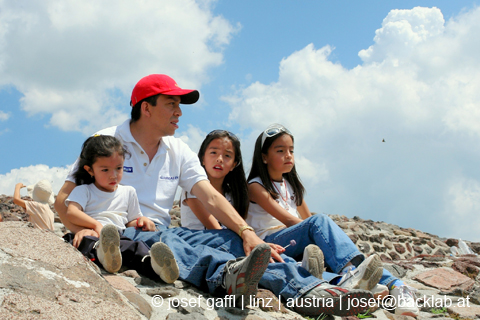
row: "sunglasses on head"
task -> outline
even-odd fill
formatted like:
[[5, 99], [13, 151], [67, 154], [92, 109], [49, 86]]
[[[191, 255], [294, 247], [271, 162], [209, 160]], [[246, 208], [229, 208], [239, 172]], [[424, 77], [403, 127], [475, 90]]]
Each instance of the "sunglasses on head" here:
[[261, 148], [263, 148], [264, 143], [266, 139], [274, 136], [278, 134], [283, 132], [293, 136], [291, 132], [281, 124], [272, 124], [263, 132], [262, 137], [261, 144]]

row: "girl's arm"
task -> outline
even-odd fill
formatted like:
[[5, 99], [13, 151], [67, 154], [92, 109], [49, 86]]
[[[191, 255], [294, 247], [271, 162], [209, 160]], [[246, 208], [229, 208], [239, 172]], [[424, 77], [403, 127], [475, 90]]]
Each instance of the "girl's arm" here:
[[248, 185], [249, 192], [249, 196], [250, 200], [256, 203], [261, 206], [264, 210], [284, 224], [289, 227], [302, 222], [302, 219], [296, 217], [291, 214], [277, 203], [263, 186], [255, 182]]
[[14, 204], [21, 206], [22, 208], [26, 210], [26, 205], [24, 200], [22, 199], [21, 198], [20, 193], [20, 189], [26, 186], [22, 183], [17, 183], [15, 186], [14, 194], [13, 199]]
[[101, 223], [95, 219], [91, 217], [84, 212], [82, 207], [76, 202], [70, 201], [67, 210], [67, 217], [70, 222], [78, 226], [86, 228], [91, 229], [100, 234], [100, 232], [103, 227]]
[[312, 216], [312, 215], [305, 201], [303, 199], [301, 206], [299, 206], [298, 205], [297, 210], [302, 218], [304, 220]]
[[184, 200], [184, 201], [190, 208], [203, 225], [208, 229], [222, 229], [217, 219], [211, 214], [207, 211], [203, 205], [198, 199], [194, 198], [189, 198]]
[[55, 202], [54, 207], [58, 214], [61, 220], [65, 227], [73, 233], [76, 234], [86, 228], [78, 225], [71, 222], [67, 216], [67, 206], [65, 205], [65, 201], [76, 186], [76, 184], [70, 181], [66, 181], [58, 193]]

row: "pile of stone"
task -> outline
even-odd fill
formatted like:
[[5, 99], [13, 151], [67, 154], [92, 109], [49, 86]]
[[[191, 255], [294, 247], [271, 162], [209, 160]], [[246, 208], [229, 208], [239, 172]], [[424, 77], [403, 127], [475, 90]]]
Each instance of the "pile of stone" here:
[[[86, 259], [75, 249], [66, 243], [55, 233], [36, 229], [26, 222], [26, 217], [21, 208], [13, 204], [10, 197], [0, 195], [0, 209], [4, 222], [0, 223], [0, 319], [45, 319], [68, 318], [105, 319], [245, 319], [249, 320], [264, 319], [305, 319], [288, 309], [268, 290], [259, 290], [258, 296], [265, 301], [273, 301], [269, 304], [243, 308], [234, 308], [229, 301], [214, 297], [182, 281], [177, 281], [173, 284], [166, 284], [157, 279], [149, 279], [131, 270], [123, 270], [115, 275], [108, 274]], [[442, 318], [447, 319], [480, 319], [480, 258], [476, 255], [450, 256], [450, 247], [458, 245], [458, 239], [442, 239], [437, 236], [412, 229], [407, 229], [386, 223], [341, 216], [330, 216], [343, 229], [362, 252], [368, 255], [376, 252], [380, 255], [386, 268], [409, 285], [417, 289], [417, 296], [423, 305], [418, 319]], [[380, 308], [370, 313], [378, 319], [409, 319]], [[178, 206], [174, 206], [171, 211], [173, 224], [179, 226]], [[480, 253], [480, 243], [467, 242], [474, 252]], [[324, 319], [341, 319], [338, 317], [327, 317]], [[60, 228], [57, 233], [63, 234]]]

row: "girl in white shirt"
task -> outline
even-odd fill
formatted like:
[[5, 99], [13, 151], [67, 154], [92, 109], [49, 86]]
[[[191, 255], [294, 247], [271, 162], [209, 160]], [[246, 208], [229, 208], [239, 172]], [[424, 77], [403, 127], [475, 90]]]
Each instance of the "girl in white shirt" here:
[[[114, 273], [118, 271], [123, 264], [149, 276], [157, 274], [167, 283], [172, 283], [180, 276], [172, 251], [164, 243], [155, 243], [151, 249], [143, 242], [120, 236], [127, 226], [141, 228], [146, 231], [155, 231], [155, 225], [151, 220], [142, 215], [135, 189], [130, 186], [119, 185], [122, 179], [124, 159], [128, 152], [116, 137], [105, 135], [96, 135], [87, 139], [83, 144], [77, 169], [74, 174], [76, 186], [65, 201], [67, 208], [67, 216], [70, 221], [79, 226], [92, 229], [99, 237], [86, 236], [78, 246], [80, 251], [88, 257], [92, 256], [97, 261], [109, 272]], [[92, 239], [96, 245], [91, 246], [87, 244]]]

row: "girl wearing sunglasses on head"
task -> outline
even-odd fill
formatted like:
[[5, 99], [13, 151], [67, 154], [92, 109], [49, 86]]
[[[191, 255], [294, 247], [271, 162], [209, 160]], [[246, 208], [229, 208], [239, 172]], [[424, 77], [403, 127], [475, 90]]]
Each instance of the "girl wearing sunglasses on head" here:
[[[335, 273], [343, 275], [337, 284], [345, 288], [371, 290], [375, 293], [386, 295], [388, 286], [390, 294], [403, 299], [407, 302], [414, 299], [413, 290], [401, 281], [395, 278], [387, 271], [383, 269], [380, 258], [375, 254], [366, 259], [346, 234], [327, 216], [323, 214], [312, 215], [304, 199], [305, 190], [296, 171], [294, 155], [294, 135], [281, 124], [273, 124], [258, 136], [256, 141], [251, 170], [247, 180], [250, 200], [249, 210], [246, 222], [255, 229], [258, 236], [266, 242], [278, 244], [285, 247], [294, 239], [298, 245], [286, 247], [285, 254], [294, 258], [303, 255], [306, 261], [316, 261], [325, 258], [325, 264]], [[413, 304], [406, 303], [396, 309], [396, 314], [416, 316], [419, 309]], [[313, 243], [322, 250], [320, 251], [315, 247], [308, 247]]]

